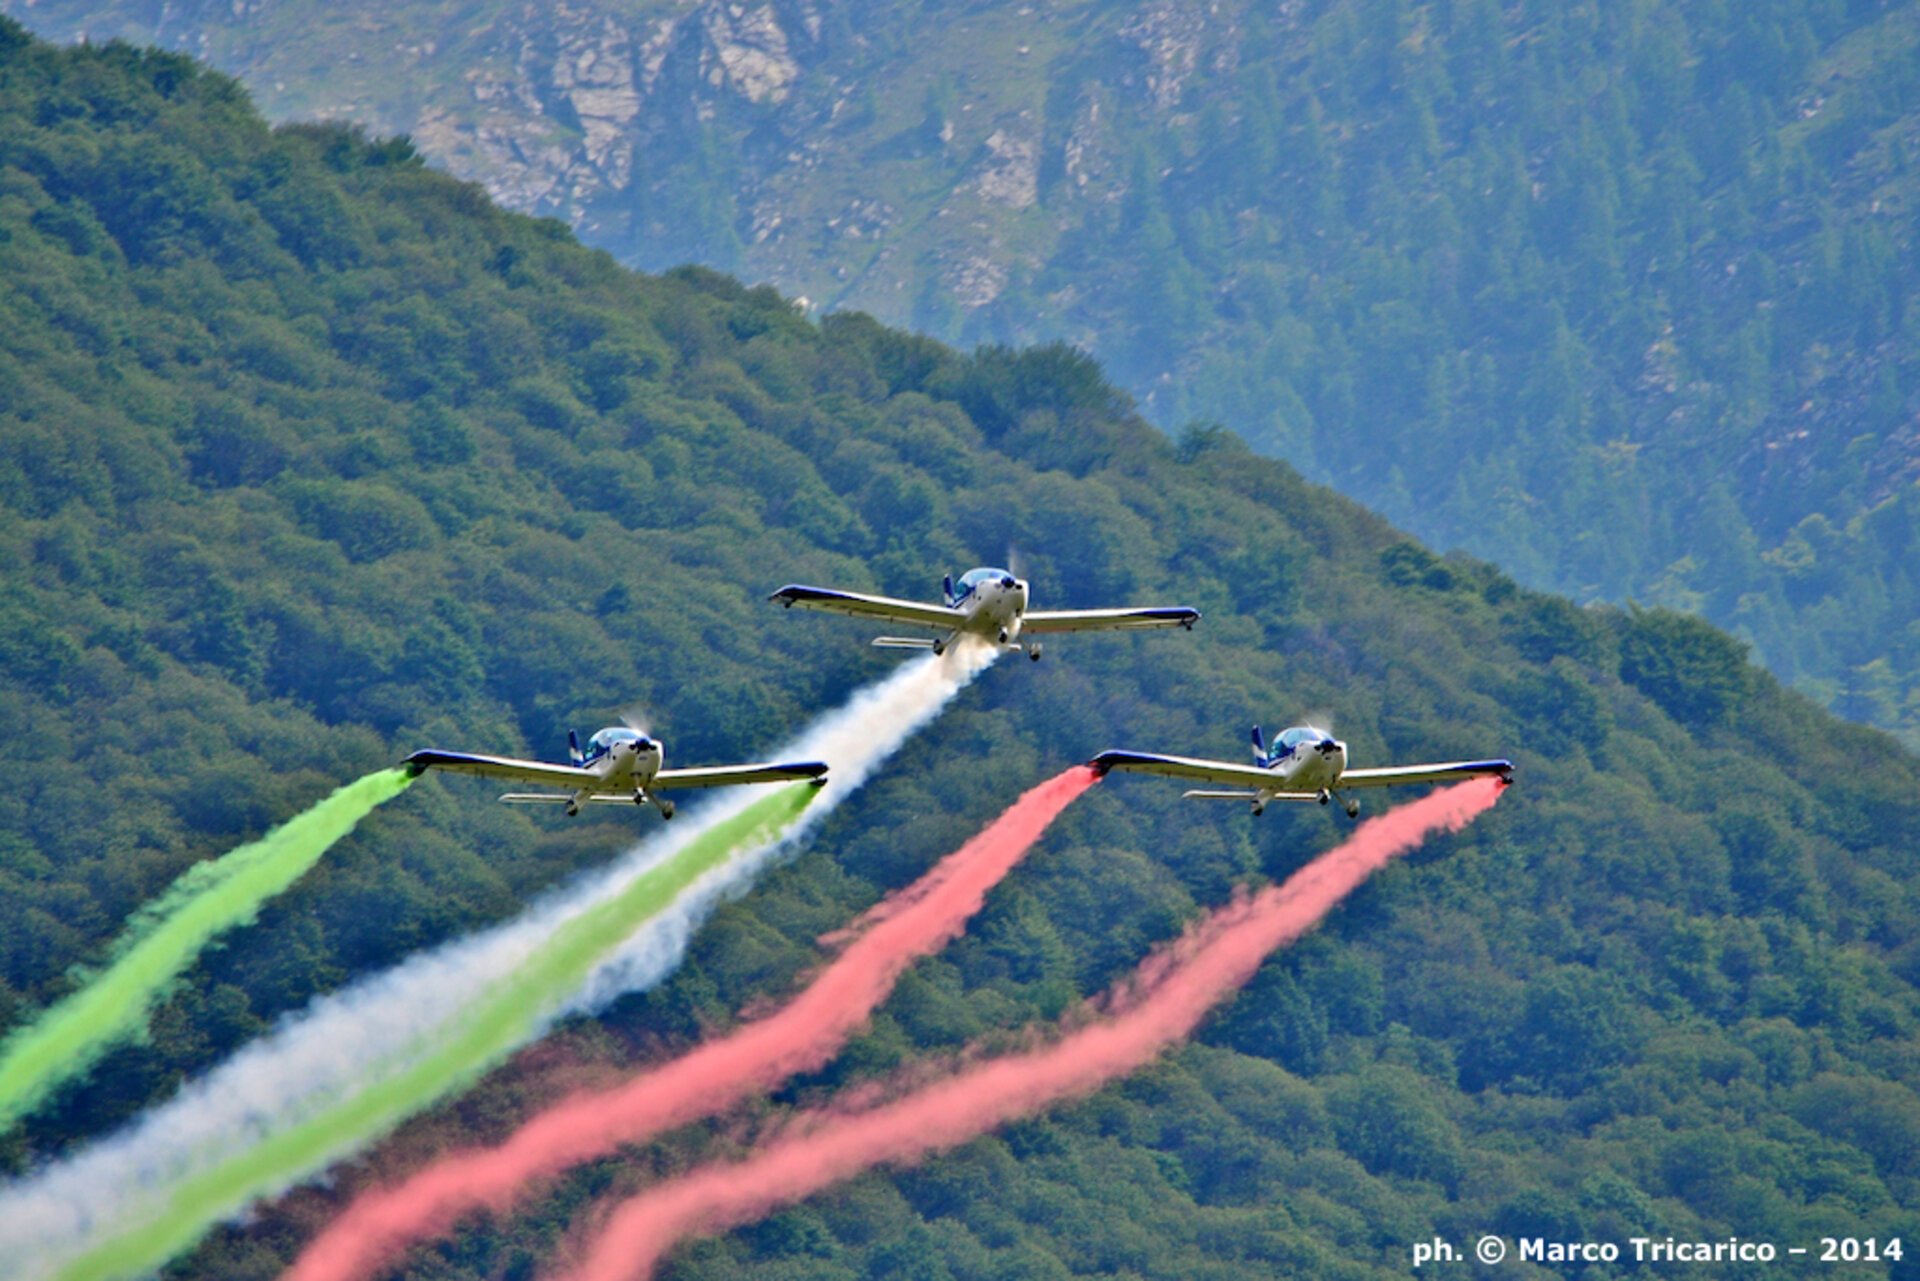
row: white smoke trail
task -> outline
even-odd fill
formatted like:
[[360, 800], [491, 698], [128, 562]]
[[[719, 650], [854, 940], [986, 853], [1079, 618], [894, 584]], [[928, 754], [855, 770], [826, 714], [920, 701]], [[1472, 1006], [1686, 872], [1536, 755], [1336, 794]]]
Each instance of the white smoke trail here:
[[[243, 1164], [250, 1149], [326, 1114], [427, 1059], [459, 1023], [462, 1011], [476, 996], [514, 972], [567, 921], [613, 896], [699, 835], [752, 804], [751, 789], [730, 789], [607, 866], [536, 902], [514, 920], [440, 947], [322, 998], [122, 1130], [0, 1191], [0, 1257], [19, 1281], [53, 1277], [103, 1243], [177, 1211], [167, 1193], [183, 1182]], [[694, 929], [725, 896], [742, 891], [805, 828], [825, 816], [992, 661], [995, 650], [964, 643], [941, 657], [919, 657], [822, 718], [781, 751], [780, 758], [821, 759], [830, 765], [829, 781], [792, 832], [766, 847], [745, 852], [703, 876], [599, 964], [578, 992], [534, 1022], [535, 1036], [563, 1013], [596, 1010], [623, 993], [657, 984], [678, 964]], [[348, 1135], [309, 1161], [247, 1173], [241, 1190], [214, 1217], [233, 1214], [310, 1176], [360, 1146], [361, 1136]]]
[[[679, 961], [693, 929], [723, 898], [745, 891], [766, 866], [859, 786], [919, 728], [933, 719], [957, 693], [996, 658], [997, 650], [966, 640], [943, 656], [914, 659], [887, 681], [857, 693], [844, 707], [818, 721], [776, 759], [820, 759], [831, 765], [828, 781], [785, 841], [750, 851], [704, 877], [681, 896], [688, 909], [657, 917], [598, 966], [562, 1013], [592, 1013], [625, 993], [652, 985]], [[734, 813], [749, 800], [736, 799]]]

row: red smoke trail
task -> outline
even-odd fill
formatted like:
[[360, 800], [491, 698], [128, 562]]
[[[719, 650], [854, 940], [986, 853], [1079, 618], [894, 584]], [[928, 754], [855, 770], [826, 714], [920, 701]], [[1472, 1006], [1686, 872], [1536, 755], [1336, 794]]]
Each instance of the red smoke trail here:
[[677, 1240], [750, 1222], [777, 1205], [791, 1203], [883, 1161], [907, 1161], [952, 1146], [1065, 1097], [1082, 1094], [1142, 1065], [1195, 1027], [1211, 1006], [1243, 984], [1274, 949], [1301, 936], [1377, 869], [1436, 830], [1457, 830], [1496, 802], [1502, 783], [1480, 778], [1431, 795], [1362, 824], [1348, 841], [1309, 864], [1280, 886], [1235, 901], [1146, 963], [1113, 995], [1106, 1018], [1033, 1052], [983, 1062], [890, 1103], [853, 1114], [828, 1110], [802, 1115], [746, 1162], [708, 1166], [644, 1191], [616, 1208], [578, 1266], [563, 1281], [630, 1281], [646, 1276]]
[[346, 1281], [371, 1274], [415, 1241], [446, 1233], [466, 1212], [507, 1209], [535, 1183], [618, 1148], [721, 1110], [794, 1074], [823, 1067], [866, 1020], [907, 966], [957, 936], [991, 889], [1015, 866], [1058, 814], [1099, 779], [1092, 769], [1077, 766], [1023, 794], [1002, 816], [909, 887], [879, 903], [837, 938], [851, 940], [831, 963], [784, 1008], [609, 1090], [575, 1095], [538, 1114], [499, 1147], [451, 1154], [396, 1185], [363, 1193], [306, 1248], [282, 1281]]

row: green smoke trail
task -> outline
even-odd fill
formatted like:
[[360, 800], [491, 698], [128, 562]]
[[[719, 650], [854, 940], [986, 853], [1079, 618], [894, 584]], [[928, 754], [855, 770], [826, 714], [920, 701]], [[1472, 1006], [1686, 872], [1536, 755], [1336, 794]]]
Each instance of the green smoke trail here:
[[444, 1042], [404, 1071], [374, 1083], [334, 1107], [289, 1130], [269, 1136], [226, 1163], [180, 1185], [148, 1224], [106, 1242], [60, 1270], [59, 1281], [105, 1281], [149, 1273], [197, 1241], [210, 1225], [250, 1199], [324, 1165], [337, 1152], [363, 1144], [472, 1080], [534, 1035], [545, 1017], [584, 982], [596, 964], [644, 922], [664, 909], [700, 877], [743, 849], [760, 847], [777, 838], [809, 805], [819, 789], [808, 782], [787, 787], [721, 822], [639, 876], [623, 890], [566, 922], [507, 980], [490, 989], [448, 1029]]
[[412, 777], [403, 769], [388, 769], [342, 786], [322, 801], [253, 842], [189, 869], [160, 897], [135, 914], [112, 949], [109, 968], [0, 1044], [0, 1132], [38, 1105], [57, 1084], [86, 1072], [112, 1045], [143, 1033], [148, 1009], [215, 935], [252, 920], [264, 901], [283, 891], [370, 811], [406, 788]]

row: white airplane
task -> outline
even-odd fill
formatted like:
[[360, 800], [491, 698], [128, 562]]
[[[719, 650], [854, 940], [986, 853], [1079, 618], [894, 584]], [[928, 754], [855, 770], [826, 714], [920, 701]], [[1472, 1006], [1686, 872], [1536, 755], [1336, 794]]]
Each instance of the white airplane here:
[[1140, 772], [1208, 783], [1237, 785], [1230, 790], [1195, 789], [1182, 793], [1187, 798], [1248, 800], [1256, 817], [1271, 800], [1325, 803], [1338, 798], [1350, 818], [1359, 816], [1359, 800], [1341, 795], [1344, 790], [1421, 783], [1448, 783], [1485, 775], [1512, 783], [1513, 763], [1504, 759], [1348, 770], [1346, 744], [1319, 727], [1295, 726], [1280, 734], [1272, 751], [1268, 751], [1258, 726], [1252, 729], [1254, 766], [1192, 758], [1122, 751], [1106, 751], [1089, 762], [1102, 775], [1112, 770]]
[[662, 743], [639, 730], [615, 726], [593, 733], [583, 753], [576, 733], [569, 731], [570, 766], [429, 749], [415, 752], [403, 762], [412, 778], [430, 769], [562, 787], [563, 793], [506, 793], [497, 798], [504, 803], [564, 803], [567, 815], [577, 815], [583, 803], [655, 804], [664, 820], [674, 817], [673, 802], [654, 794], [661, 791], [810, 779], [816, 786], [825, 784], [826, 763], [811, 762], [663, 769]]
[[871, 642], [876, 647], [926, 649], [941, 655], [960, 636], [975, 636], [1001, 648], [1022, 650], [1036, 662], [1041, 656], [1041, 644], [1019, 639], [1027, 635], [1097, 630], [1121, 630], [1181, 626], [1190, 630], [1201, 616], [1199, 611], [1185, 606], [1042, 611], [1028, 611], [1028, 582], [1003, 568], [981, 567], [964, 574], [956, 586], [950, 574], [943, 582], [944, 605], [937, 605], [801, 585], [786, 585], [768, 597], [790, 608], [794, 606], [932, 629], [944, 634], [934, 638], [881, 636]]

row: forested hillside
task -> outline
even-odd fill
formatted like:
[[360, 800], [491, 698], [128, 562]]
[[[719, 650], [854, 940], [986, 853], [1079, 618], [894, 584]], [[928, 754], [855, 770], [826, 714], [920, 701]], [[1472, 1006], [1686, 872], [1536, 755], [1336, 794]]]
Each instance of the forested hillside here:
[[1067, 339], [1095, 353], [1162, 427], [1215, 419], [1443, 548], [1458, 546], [1579, 601], [1636, 599], [1702, 614], [1751, 642], [1762, 663], [1846, 716], [1920, 736], [1920, 587], [1910, 569], [1920, 513], [1910, 154], [1920, 139], [1920, 9], [1906, 0], [1768, 0], [1764, 3], [1326, 0], [1268, 6], [1176, 0], [816, 5], [700, 3], [273, 5], [13, 0], [0, 6], [60, 38], [126, 36], [201, 52], [246, 80], [272, 117], [347, 119], [412, 133], [429, 156], [519, 209], [561, 215], [624, 261], [655, 270], [691, 260], [963, 343]]
[[[876, 1174], [675, 1258], [671, 1276], [1402, 1276], [1411, 1243], [1436, 1235], [1920, 1237], [1920, 767], [1888, 735], [1837, 720], [1751, 664], [1724, 632], [1666, 611], [1575, 606], [1461, 555], [1442, 556], [1217, 429], [1166, 439], [1083, 357], [1061, 347], [960, 352], [850, 313], [813, 320], [780, 295], [698, 269], [645, 277], [425, 166], [409, 147], [327, 127], [267, 128], [236, 84], [177, 56], [116, 46], [59, 51], [0, 19], [0, 691], [10, 778], [0, 806], [0, 1026], [17, 1026], [99, 960], [122, 921], [183, 869], [422, 744], [556, 756], [564, 733], [639, 707], [682, 763], [749, 758], [892, 665], [853, 623], [780, 611], [763, 598], [790, 579], [925, 596], [942, 575], [1024, 546], [1037, 597], [1063, 606], [1178, 600], [1206, 611], [1195, 633], [1070, 637], [986, 673], [779, 872], [713, 919], [672, 981], [581, 1021], [374, 1155], [374, 1169], [398, 1170], [439, 1145], [494, 1133], [559, 1084], [663, 1056], [789, 986], [833, 928], [931, 864], [1046, 774], [1109, 746], [1239, 756], [1248, 726], [1328, 708], [1361, 763], [1511, 754], [1521, 781], [1489, 816], [1379, 875], [1315, 936], [1273, 960], [1194, 1044], [1129, 1080], [903, 1173]], [[187, 974], [151, 1031], [5, 1139], [14, 1172], [106, 1132], [316, 993], [489, 920], [628, 844], [650, 813], [535, 818], [491, 804], [485, 787], [427, 779], [371, 817], [299, 884]], [[826, 1070], [761, 1105], [770, 1114], [1042, 1018], [1099, 989], [1236, 887], [1284, 875], [1346, 830], [1337, 813], [1190, 806], [1164, 781], [1114, 776], [1076, 805], [958, 943], [911, 971], [869, 1031]], [[542, 1203], [414, 1255], [403, 1276], [522, 1279], [547, 1266], [567, 1221], [597, 1194], [734, 1143], [727, 1118], [580, 1171]], [[169, 1277], [272, 1277], [363, 1169], [220, 1232]]]

